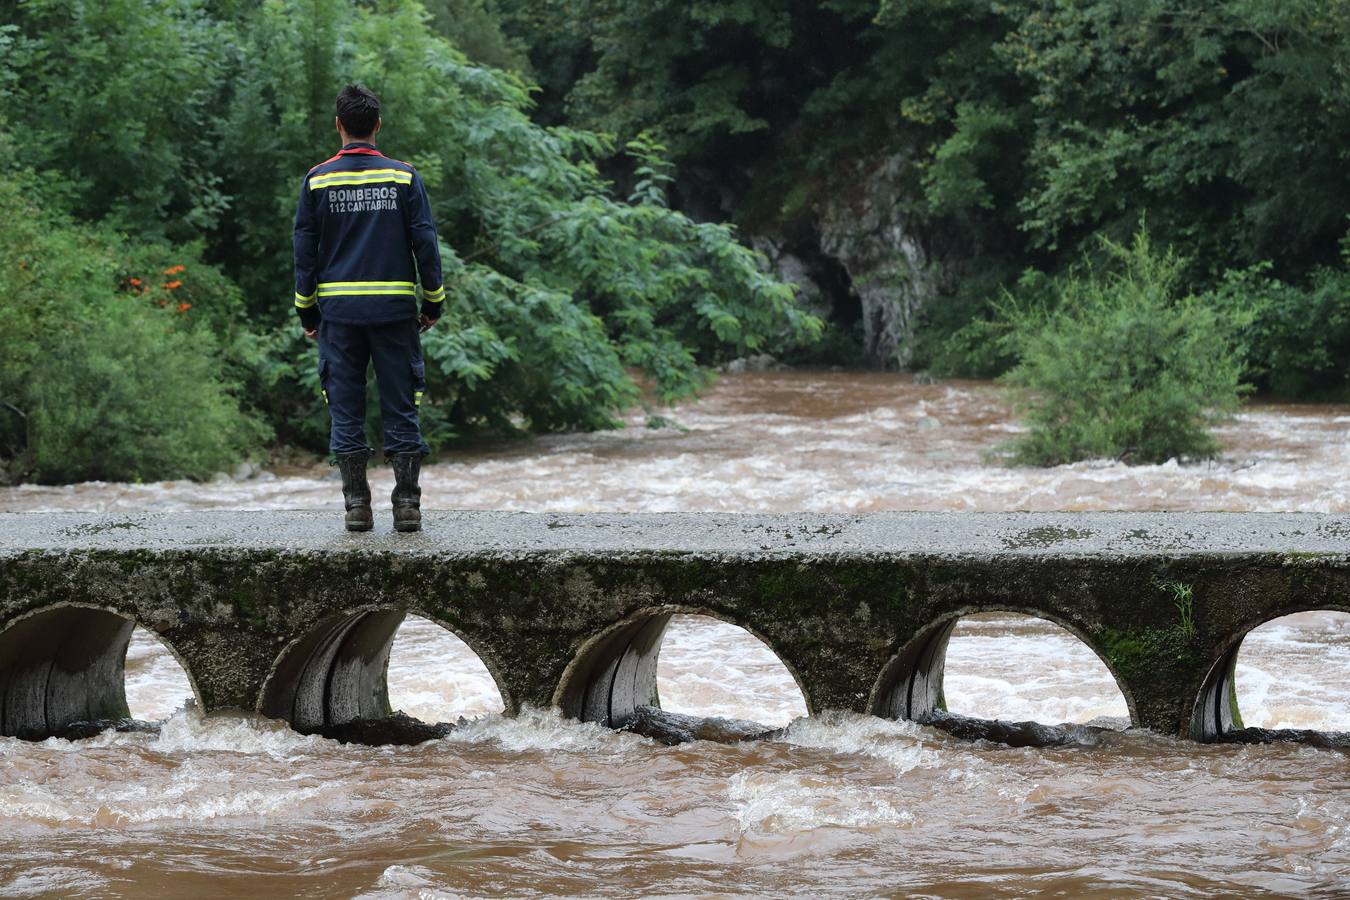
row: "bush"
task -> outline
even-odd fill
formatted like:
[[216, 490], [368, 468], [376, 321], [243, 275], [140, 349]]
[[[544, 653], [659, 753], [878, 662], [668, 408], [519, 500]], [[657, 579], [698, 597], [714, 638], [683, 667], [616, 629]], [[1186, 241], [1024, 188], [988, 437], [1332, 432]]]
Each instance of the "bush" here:
[[1288, 397], [1346, 399], [1350, 392], [1350, 268], [1321, 268], [1314, 271], [1306, 287], [1294, 286], [1268, 276], [1269, 264], [1228, 272], [1221, 285], [1204, 296], [1207, 304], [1226, 313], [1240, 315], [1249, 320], [1241, 335], [1247, 351], [1247, 375], [1257, 389]]
[[0, 181], [0, 218], [7, 223], [7, 236], [0, 248], [0, 396], [8, 413], [0, 430], [0, 453], [19, 476], [50, 482], [90, 479], [139, 480], [172, 477], [204, 477], [232, 465], [264, 442], [267, 430], [239, 408], [217, 334], [194, 315], [198, 306], [179, 297], [193, 295], [202, 307], [210, 306], [201, 291], [187, 287], [190, 269], [209, 269], [196, 261], [172, 272], [147, 268], [181, 252], [135, 248], [107, 230], [71, 225], [33, 206], [24, 175]]
[[1139, 463], [1157, 463], [1173, 458], [1202, 458], [1216, 455], [1220, 447], [1208, 429], [1237, 409], [1243, 391], [1241, 353], [1235, 334], [1249, 321], [1240, 312], [1224, 315], [1192, 296], [1177, 297], [1177, 286], [1183, 264], [1171, 251], [1156, 254], [1142, 228], [1128, 246], [1102, 241], [1112, 268], [1068, 275], [1054, 283], [1054, 299], [1039, 305], [1007, 301], [1000, 309], [1008, 328], [1003, 341], [1018, 361], [1004, 380], [1025, 390], [1019, 408], [1031, 430], [1009, 446], [1016, 462], [1046, 466], [1093, 458], [1117, 458]]

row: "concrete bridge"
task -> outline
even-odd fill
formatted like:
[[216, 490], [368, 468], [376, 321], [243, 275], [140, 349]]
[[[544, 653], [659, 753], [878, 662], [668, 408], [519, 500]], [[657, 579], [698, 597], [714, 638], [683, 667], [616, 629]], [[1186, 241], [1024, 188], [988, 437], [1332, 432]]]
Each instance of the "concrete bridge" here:
[[419, 614], [452, 630], [483, 659], [512, 715], [524, 704], [558, 706], [570, 716], [620, 727], [643, 705], [657, 706], [656, 663], [664, 628], [674, 612], [699, 612], [743, 627], [769, 645], [793, 675], [811, 712], [832, 708], [918, 719], [941, 707], [945, 646], [959, 617], [984, 610], [1026, 613], [1061, 625], [1091, 647], [1115, 677], [1135, 725], [1210, 741], [1234, 726], [1232, 671], [1243, 635], [1269, 619], [1308, 609], [1350, 610], [1350, 518], [1299, 514], [876, 514], [863, 516], [672, 514], [668, 515], [429, 513], [423, 534], [347, 535], [333, 513], [199, 513], [162, 515], [0, 514], [0, 733], [33, 739], [59, 732], [72, 722], [124, 718], [123, 659], [134, 623], [156, 633], [184, 666], [202, 708], [255, 710], [306, 731], [389, 714], [385, 676], [392, 637], [407, 612]]

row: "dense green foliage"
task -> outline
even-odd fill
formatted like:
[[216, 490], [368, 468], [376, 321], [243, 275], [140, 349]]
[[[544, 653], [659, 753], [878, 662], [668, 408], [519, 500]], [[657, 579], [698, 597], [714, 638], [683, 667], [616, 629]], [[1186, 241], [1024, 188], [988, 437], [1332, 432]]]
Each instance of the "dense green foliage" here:
[[222, 278], [188, 252], [159, 247], [132, 247], [106, 229], [78, 226], [44, 212], [28, 198], [35, 188], [29, 178], [0, 179], [0, 219], [6, 222], [6, 239], [0, 246], [0, 399], [0, 455], [9, 460], [14, 474], [49, 481], [207, 477], [261, 446], [267, 429], [239, 406], [234, 375], [222, 360], [226, 344], [238, 330], [228, 324], [241, 310], [237, 295]]
[[[1350, 221], [1350, 3], [1345, 0], [1238, 0], [1220, 5], [1197, 0], [881, 0], [652, 2], [582, 0], [594, 64], [571, 83], [555, 84], [578, 121], [627, 135], [648, 128], [673, 146], [686, 197], [716, 196], [721, 210], [745, 226], [795, 238], [810, 227], [818, 203], [848, 189], [849, 160], [897, 154], [907, 159], [904, 215], [945, 270], [943, 294], [921, 321], [920, 363], [958, 374], [995, 374], [1013, 362], [985, 333], [1000, 287], [1012, 287], [1028, 266], [1051, 275], [1100, 250], [1100, 235], [1122, 243], [1145, 217], [1157, 242], [1176, 247], [1190, 261], [1180, 276], [1185, 289], [1202, 295], [1241, 276], [1246, 290], [1272, 298], [1263, 345], [1297, 346], [1313, 320], [1346, 318], [1346, 295], [1327, 286], [1348, 276], [1335, 248]], [[1249, 372], [1259, 388], [1285, 390], [1345, 388], [1350, 355], [1342, 355], [1311, 378], [1289, 377], [1255, 358]]]
[[[774, 189], [774, 212], [790, 212], [830, 185], [822, 178], [848, 154], [902, 152], [914, 158], [915, 208], [941, 225], [957, 226], [987, 250], [1006, 251], [1018, 268], [1030, 258], [1075, 260], [1098, 232], [1123, 239], [1146, 210], [1152, 227], [1170, 242], [1195, 248], [1197, 275], [1271, 259], [1281, 276], [1303, 275], [1311, 266], [1335, 261], [1335, 240], [1344, 233], [1350, 174], [1350, 3], [1345, 0], [1245, 0], [1217, 5], [1199, 0], [1100, 0], [1072, 4], [1056, 0], [834, 0], [808, 5], [779, 0], [629, 3], [618, 0], [581, 0], [592, 26], [597, 65], [570, 87], [569, 99], [582, 121], [598, 123], [622, 136], [647, 128], [667, 137], [688, 169], [762, 166]], [[764, 213], [769, 198], [737, 210]]]
[[[739, 355], [787, 347], [818, 338], [820, 322], [796, 308], [792, 287], [774, 280], [728, 225], [693, 222], [666, 204], [667, 168], [662, 145], [639, 135], [618, 147], [610, 135], [532, 123], [528, 87], [515, 75], [474, 64], [435, 30], [469, 23], [482, 53], [510, 63], [515, 43], [482, 20], [492, 7], [469, 1], [435, 4], [433, 17], [415, 2], [243, 2], [221, 6], [185, 0], [28, 1], [10, 9], [20, 27], [3, 32], [8, 51], [0, 87], [20, 159], [40, 172], [42, 205], [103, 223], [142, 241], [196, 241], [242, 291], [245, 317], [255, 331], [219, 351], [248, 384], [248, 403], [266, 416], [282, 439], [322, 447], [323, 425], [310, 348], [297, 338], [290, 308], [290, 227], [301, 176], [334, 149], [332, 96], [345, 81], [367, 83], [385, 98], [382, 148], [416, 165], [428, 187], [442, 234], [448, 292], [446, 322], [426, 336], [430, 402], [424, 407], [427, 430], [436, 445], [473, 428], [545, 430], [612, 426], [617, 412], [646, 398], [668, 403], [703, 386], [708, 364]], [[595, 159], [627, 153], [638, 176], [621, 195], [599, 172]]]
[[[18, 162], [38, 173], [27, 195], [47, 215], [96, 224], [106, 252], [195, 260], [193, 315], [215, 339], [198, 343], [244, 406], [269, 424], [278, 441], [322, 448], [325, 428], [310, 346], [298, 336], [289, 311], [289, 230], [301, 174], [333, 149], [332, 96], [346, 80], [364, 81], [385, 98], [384, 150], [417, 166], [429, 188], [448, 260], [447, 321], [426, 337], [430, 394], [423, 418], [434, 446], [469, 432], [607, 427], [634, 402], [668, 402], [698, 390], [711, 363], [755, 351], [820, 362], [856, 362], [861, 313], [847, 274], [822, 249], [822, 208], [857, 189], [856, 163], [899, 158], [896, 217], [922, 247], [939, 293], [915, 321], [917, 365], [945, 374], [989, 376], [1034, 370], [1041, 341], [1087, 339], [1081, 309], [1115, 317], [1102, 328], [1196, 326], [1236, 336], [1246, 381], [1258, 389], [1314, 398], [1350, 395], [1350, 258], [1339, 249], [1350, 225], [1350, 0], [818, 0], [423, 0], [0, 0], [0, 99]], [[835, 318], [827, 337], [738, 237], [766, 236], [826, 272]], [[1129, 244], [1140, 220], [1185, 263], [1168, 262], [1167, 302], [1126, 311], [1114, 246]], [[1080, 453], [1097, 452], [1099, 437], [1062, 437]], [[1009, 318], [1009, 298], [1043, 318]], [[1206, 452], [1180, 434], [1173, 455]]]
[[1241, 336], [1246, 349], [1247, 375], [1251, 380], [1285, 396], [1317, 398], [1344, 398], [1350, 391], [1350, 295], [1350, 242], [1345, 243], [1345, 263], [1339, 267], [1321, 267], [1314, 271], [1303, 288], [1269, 277], [1267, 264], [1228, 273], [1221, 284], [1204, 298], [1208, 304], [1224, 315], [1246, 322]]
[[1178, 295], [1182, 264], [1173, 253], [1156, 253], [1142, 229], [1127, 247], [1103, 240], [1107, 263], [1063, 277], [1055, 284], [1056, 294], [1047, 304], [1020, 304], [1010, 296], [1000, 307], [1005, 342], [1018, 362], [1005, 378], [1028, 392], [1021, 408], [1030, 430], [1012, 443], [1013, 457], [1024, 464], [1051, 465], [1089, 458], [1115, 458], [1156, 464], [1174, 457], [1202, 458], [1215, 455], [1219, 448], [1208, 427], [1238, 407], [1242, 366], [1236, 333], [1241, 317], [1223, 315], [1193, 295]]

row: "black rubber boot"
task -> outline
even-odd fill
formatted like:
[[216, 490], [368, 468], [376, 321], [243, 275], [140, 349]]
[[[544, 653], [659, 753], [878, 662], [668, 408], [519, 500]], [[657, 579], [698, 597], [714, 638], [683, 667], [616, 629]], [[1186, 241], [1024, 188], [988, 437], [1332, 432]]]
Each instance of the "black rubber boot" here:
[[401, 532], [415, 532], [421, 530], [420, 496], [421, 492], [419, 484], [421, 454], [399, 454], [390, 457], [396, 483], [391, 496], [395, 530]]
[[366, 472], [369, 453], [364, 451], [354, 453], [336, 456], [336, 461], [341, 473], [346, 514], [345, 519], [345, 526], [348, 531], [363, 532], [373, 530], [373, 513], [371, 505], [371, 493]]

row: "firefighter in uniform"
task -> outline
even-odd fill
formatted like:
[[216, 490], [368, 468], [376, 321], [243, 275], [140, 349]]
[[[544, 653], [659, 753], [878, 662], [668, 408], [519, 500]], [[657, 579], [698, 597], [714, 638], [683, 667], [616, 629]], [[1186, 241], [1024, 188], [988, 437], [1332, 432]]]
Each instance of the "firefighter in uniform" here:
[[320, 381], [331, 419], [331, 449], [341, 473], [348, 531], [368, 531], [374, 527], [370, 489], [365, 472], [372, 450], [365, 441], [366, 369], [373, 362], [379, 393], [385, 453], [396, 478], [391, 500], [396, 531], [418, 531], [421, 526], [419, 474], [421, 459], [429, 450], [420, 433], [418, 411], [425, 385], [420, 335], [439, 319], [444, 299], [440, 253], [430, 205], [422, 180], [411, 165], [383, 156], [373, 143], [381, 126], [378, 97], [363, 87], [348, 84], [338, 96], [336, 128], [343, 144], [340, 153], [310, 170], [302, 181], [294, 226], [295, 306], [306, 335], [318, 340]]

